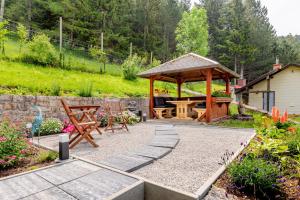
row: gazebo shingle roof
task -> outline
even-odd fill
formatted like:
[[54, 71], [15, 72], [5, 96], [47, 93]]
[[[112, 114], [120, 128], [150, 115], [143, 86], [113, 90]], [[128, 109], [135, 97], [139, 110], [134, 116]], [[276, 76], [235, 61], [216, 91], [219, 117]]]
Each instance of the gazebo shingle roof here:
[[[173, 78], [177, 76], [180, 74], [182, 75], [189, 72], [192, 76], [194, 70], [195, 71], [199, 71], [207, 69], [212, 68], [216, 69], [220, 74], [226, 74], [231, 78], [238, 78], [239, 76], [238, 74], [231, 70], [223, 66], [219, 63], [217, 62], [196, 54], [194, 53], [190, 53], [180, 57], [162, 64], [158, 66], [143, 72], [139, 74], [139, 76], [145, 78], [149, 78], [152, 76], [163, 76]], [[186, 77], [187, 81], [189, 81], [196, 80], [194, 76], [193, 79], [189, 80]], [[214, 79], [218, 79], [217, 75]], [[171, 80], [166, 80], [169, 81]]]

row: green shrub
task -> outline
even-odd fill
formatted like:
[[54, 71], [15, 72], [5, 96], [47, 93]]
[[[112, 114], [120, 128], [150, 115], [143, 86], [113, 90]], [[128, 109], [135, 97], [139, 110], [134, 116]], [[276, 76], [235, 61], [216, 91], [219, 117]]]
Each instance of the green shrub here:
[[137, 78], [137, 74], [141, 65], [141, 58], [139, 57], [135, 54], [136, 55], [127, 58], [122, 65], [123, 73], [123, 75], [126, 80], [135, 80]]
[[226, 94], [226, 92], [225, 91], [217, 90], [215, 91], [213, 91], [212, 94], [213, 97], [230, 97], [230, 94]]
[[79, 90], [78, 95], [81, 97], [92, 97], [93, 83], [90, 81], [86, 83], [81, 86]]
[[277, 186], [277, 178], [279, 175], [279, 171], [278, 167], [271, 163], [267, 162], [263, 159], [251, 158], [246, 157], [239, 162], [235, 162], [231, 164], [228, 171], [231, 179], [238, 187], [243, 187], [245, 191], [263, 195], [266, 194], [271, 194]]
[[30, 146], [27, 141], [26, 137], [22, 133], [18, 131], [13, 127], [10, 126], [8, 122], [2, 122], [0, 125], [0, 169], [4, 169], [7, 168], [12, 167], [18, 164], [25, 158], [29, 155], [29, 150]]
[[58, 153], [53, 151], [49, 151], [43, 150], [39, 152], [36, 158], [36, 162], [40, 163], [47, 162], [55, 160], [58, 156]]
[[61, 88], [59, 84], [55, 83], [54, 83], [51, 88], [51, 95], [54, 96], [60, 96], [61, 94]]
[[58, 119], [52, 118], [50, 118], [46, 120], [41, 124], [40, 130], [39, 128], [39, 133], [41, 136], [46, 135], [61, 133], [63, 126], [62, 122]]
[[288, 143], [288, 150], [291, 155], [296, 155], [300, 154], [300, 140], [293, 140], [289, 142]]
[[50, 42], [50, 39], [44, 34], [38, 34], [33, 37], [33, 40], [28, 43], [28, 47], [29, 51], [23, 57], [23, 61], [25, 62], [47, 66], [54, 66], [58, 65], [58, 60], [56, 51], [54, 47]]

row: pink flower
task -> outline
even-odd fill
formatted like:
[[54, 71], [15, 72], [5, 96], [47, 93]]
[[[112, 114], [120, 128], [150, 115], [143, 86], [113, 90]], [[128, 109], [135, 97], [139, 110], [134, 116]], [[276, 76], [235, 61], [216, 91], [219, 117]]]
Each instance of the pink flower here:
[[6, 161], [1, 159], [0, 160], [0, 165], [6, 164]]
[[74, 131], [75, 127], [74, 125], [68, 125], [64, 130], [63, 128], [63, 132], [66, 133], [70, 133]]
[[2, 136], [1, 138], [0, 136], [0, 142], [5, 142], [7, 140], [6, 137]]
[[12, 160], [15, 160], [17, 158], [14, 154], [13, 156], [10, 156], [11, 161]]
[[23, 149], [19, 152], [22, 154], [26, 154], [26, 149]]

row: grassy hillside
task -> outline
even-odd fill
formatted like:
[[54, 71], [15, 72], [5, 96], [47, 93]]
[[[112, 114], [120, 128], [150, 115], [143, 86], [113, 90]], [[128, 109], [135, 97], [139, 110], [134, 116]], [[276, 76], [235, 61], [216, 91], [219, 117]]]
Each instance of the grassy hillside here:
[[[116, 64], [107, 64], [107, 72], [104, 74], [99, 74], [99, 63], [92, 59], [85, 53], [82, 51], [66, 51], [66, 62], [72, 62], [71, 68], [67, 70], [53, 67], [45, 67], [16, 61], [19, 56], [20, 56], [18, 43], [13, 40], [6, 41], [6, 55], [9, 59], [0, 60], [0, 94], [38, 95], [53, 95], [53, 89], [58, 86], [61, 88], [61, 95], [77, 96], [81, 88], [86, 87], [89, 83], [93, 83], [93, 96], [103, 97], [104, 96], [116, 97], [139, 96], [148, 96], [149, 92], [149, 81], [144, 79], [139, 78], [135, 81], [130, 81], [123, 79], [121, 66]], [[155, 82], [155, 88], [168, 89], [172, 95], [176, 95], [176, 85], [167, 83]], [[205, 82], [189, 85], [188, 89], [205, 93]], [[214, 84], [213, 89], [219, 90], [224, 89], [224, 85]], [[22, 52], [26, 52], [27, 48], [23, 48]], [[188, 96], [188, 94], [183, 94], [183, 96]]]

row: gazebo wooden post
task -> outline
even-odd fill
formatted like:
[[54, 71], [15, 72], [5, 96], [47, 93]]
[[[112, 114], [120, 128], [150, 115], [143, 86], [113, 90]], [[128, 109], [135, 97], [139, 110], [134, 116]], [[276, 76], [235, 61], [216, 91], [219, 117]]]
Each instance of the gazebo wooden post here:
[[230, 80], [228, 75], [227, 74], [225, 79], [226, 85], [226, 94], [229, 95], [230, 93]]
[[209, 123], [212, 121], [212, 98], [211, 94], [212, 80], [212, 69], [208, 69], [206, 73], [206, 122]]
[[149, 114], [151, 119], [153, 119], [154, 115], [153, 117], [154, 100], [154, 77], [150, 77], [150, 92], [149, 107]]
[[181, 98], [181, 90], [182, 80], [181, 79], [177, 79], [177, 90], [178, 98]]

